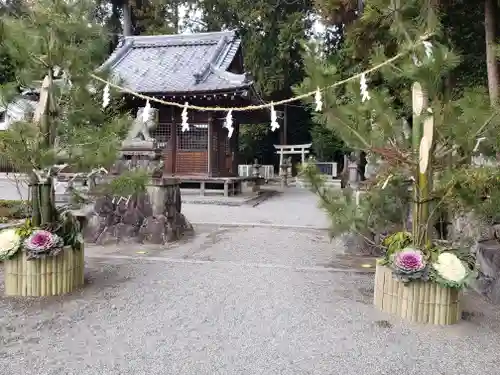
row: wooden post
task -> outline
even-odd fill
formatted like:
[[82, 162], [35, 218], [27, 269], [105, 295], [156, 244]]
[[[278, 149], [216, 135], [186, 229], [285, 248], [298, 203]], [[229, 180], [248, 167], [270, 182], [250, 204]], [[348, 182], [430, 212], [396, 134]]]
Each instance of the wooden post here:
[[239, 130], [240, 124], [235, 122], [234, 127], [234, 131], [232, 137], [230, 141], [230, 149], [232, 160], [231, 171], [231, 175], [238, 176], [239, 153]]
[[208, 128], [207, 155], [207, 175], [210, 177], [214, 176], [213, 175], [212, 167], [213, 159], [212, 161], [213, 155], [212, 145], [213, 141], [213, 119], [212, 114], [210, 111], [208, 114]]
[[222, 177], [227, 176], [226, 161], [225, 144], [227, 136], [227, 131], [225, 131], [221, 124], [221, 120], [217, 119], [216, 123], [216, 127], [218, 135], [217, 150], [218, 148], [218, 164], [219, 168], [218, 175]]
[[287, 118], [287, 104], [284, 104], [283, 113], [283, 144], [287, 145]]
[[172, 107], [172, 113], [171, 117], [172, 121], [171, 126], [171, 138], [170, 167], [171, 173], [173, 176], [176, 172], [176, 168], [177, 150], [178, 147], [177, 142], [177, 126], [175, 112], [175, 108]]

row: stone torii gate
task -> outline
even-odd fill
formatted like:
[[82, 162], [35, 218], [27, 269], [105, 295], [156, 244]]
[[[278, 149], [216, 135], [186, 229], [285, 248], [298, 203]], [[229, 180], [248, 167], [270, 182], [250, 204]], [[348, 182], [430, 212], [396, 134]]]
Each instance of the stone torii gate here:
[[280, 166], [284, 164], [284, 156], [287, 155], [300, 154], [302, 163], [305, 163], [306, 159], [306, 154], [309, 154], [309, 150], [313, 143], [308, 144], [292, 145], [274, 145], [276, 152], [280, 157]]
[[292, 169], [291, 158], [287, 158], [285, 161], [285, 155], [289, 155], [300, 154], [302, 164], [304, 164], [306, 160], [306, 154], [309, 154], [309, 149], [313, 143], [308, 144], [292, 145], [274, 145], [277, 154], [279, 154], [280, 158], [279, 164], [281, 180], [281, 184], [282, 188], [288, 185], [288, 179], [292, 174]]

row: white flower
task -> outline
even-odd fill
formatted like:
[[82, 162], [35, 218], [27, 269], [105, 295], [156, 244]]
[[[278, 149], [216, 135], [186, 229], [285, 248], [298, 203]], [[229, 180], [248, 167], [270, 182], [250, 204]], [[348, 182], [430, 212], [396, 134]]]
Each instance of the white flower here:
[[21, 238], [16, 232], [15, 228], [9, 228], [4, 230], [0, 231], [0, 258], [4, 259], [9, 257], [15, 254], [19, 248], [21, 244]]
[[467, 271], [465, 267], [458, 257], [454, 254], [449, 252], [444, 252], [439, 255], [437, 261], [432, 265], [433, 267], [439, 275], [441, 277], [446, 280], [458, 283], [462, 282], [467, 275]]

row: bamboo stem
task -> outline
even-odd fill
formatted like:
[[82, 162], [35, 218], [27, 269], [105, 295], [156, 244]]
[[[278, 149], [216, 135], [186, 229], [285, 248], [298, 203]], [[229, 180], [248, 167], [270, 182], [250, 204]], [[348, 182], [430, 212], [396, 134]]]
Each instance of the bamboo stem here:
[[54, 209], [53, 205], [52, 196], [52, 185], [51, 180], [40, 185], [40, 201], [41, 225], [48, 224], [52, 223], [53, 217], [52, 213]]
[[31, 215], [31, 222], [34, 227], [36, 227], [40, 226], [41, 222], [40, 203], [40, 186], [35, 182], [30, 184], [31, 206], [32, 204]]

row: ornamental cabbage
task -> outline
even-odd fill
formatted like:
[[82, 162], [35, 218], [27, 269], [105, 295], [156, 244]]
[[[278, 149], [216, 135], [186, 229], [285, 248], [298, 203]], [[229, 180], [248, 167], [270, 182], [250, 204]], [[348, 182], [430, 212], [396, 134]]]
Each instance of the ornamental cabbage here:
[[443, 280], [452, 284], [463, 284], [465, 280], [468, 275], [468, 271], [460, 259], [454, 254], [450, 252], [442, 252], [438, 257], [436, 262], [432, 264], [432, 266], [439, 277], [443, 279]]
[[21, 237], [17, 233], [15, 228], [9, 228], [0, 231], [0, 259], [7, 259], [13, 256], [19, 250], [21, 243]]

